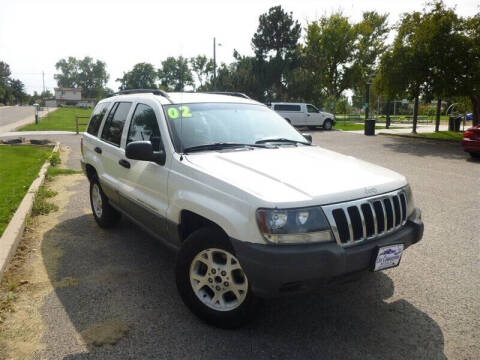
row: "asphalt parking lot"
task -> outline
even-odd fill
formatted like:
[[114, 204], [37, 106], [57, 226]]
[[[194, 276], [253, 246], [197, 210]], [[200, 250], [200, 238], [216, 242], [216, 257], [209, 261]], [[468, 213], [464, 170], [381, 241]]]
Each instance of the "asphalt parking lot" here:
[[[424, 240], [406, 251], [399, 268], [377, 273], [368, 273], [356, 282], [339, 285], [307, 295], [266, 301], [255, 320], [245, 328], [229, 331], [213, 328], [197, 320], [182, 303], [176, 290], [173, 272], [175, 256], [134, 225], [125, 220], [114, 230], [101, 230], [94, 221], [89, 209], [88, 182], [81, 174], [60, 179], [59, 188], [65, 198], [55, 221], [42, 235], [40, 250], [49, 281], [56, 285], [38, 306], [42, 322], [42, 351], [36, 353], [36, 358], [47, 359], [148, 359], [152, 358], [234, 359], [479, 359], [480, 353], [480, 227], [477, 217], [480, 210], [480, 162], [471, 161], [457, 145], [384, 136], [369, 137], [341, 132], [319, 132], [313, 132], [314, 142], [326, 148], [357, 157], [397, 171], [407, 176], [411, 182], [417, 205], [422, 209], [425, 226]], [[84, 344], [91, 328], [100, 323], [108, 323], [118, 327], [121, 335], [116, 345], [97, 346]], [[73, 152], [69, 155], [78, 158], [78, 147], [70, 139]]]

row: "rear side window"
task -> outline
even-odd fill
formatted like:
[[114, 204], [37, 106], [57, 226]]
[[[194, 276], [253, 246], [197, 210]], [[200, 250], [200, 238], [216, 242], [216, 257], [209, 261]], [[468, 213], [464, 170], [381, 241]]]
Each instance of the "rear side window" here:
[[154, 111], [150, 106], [143, 104], [138, 104], [132, 117], [127, 139], [127, 144], [134, 141], [150, 141], [154, 151], [159, 151], [160, 149], [161, 136], [157, 120]]
[[114, 104], [108, 115], [104, 125], [101, 138], [106, 141], [116, 146], [120, 146], [121, 137], [125, 122], [128, 114], [131, 107], [131, 103], [127, 102], [119, 102]]
[[300, 105], [279, 104], [277, 104], [275, 105], [274, 106], [274, 110], [279, 111], [295, 111], [299, 112], [301, 109]]
[[102, 120], [110, 104], [109, 102], [105, 102], [97, 105], [93, 111], [91, 117], [87, 130], [88, 133], [92, 135], [97, 136]]

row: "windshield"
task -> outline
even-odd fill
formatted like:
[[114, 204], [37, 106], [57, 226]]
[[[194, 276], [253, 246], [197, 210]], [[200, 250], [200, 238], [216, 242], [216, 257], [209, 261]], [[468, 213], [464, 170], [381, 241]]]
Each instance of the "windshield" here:
[[173, 133], [174, 141], [177, 152], [182, 152], [186, 149], [204, 145], [229, 143], [236, 144], [254, 144], [258, 141], [272, 139], [283, 139], [285, 143], [305, 143], [306, 139], [299, 133], [279, 115], [275, 112], [262, 105], [252, 104], [208, 103], [195, 103], [197, 104], [169, 105], [164, 106], [166, 115]]

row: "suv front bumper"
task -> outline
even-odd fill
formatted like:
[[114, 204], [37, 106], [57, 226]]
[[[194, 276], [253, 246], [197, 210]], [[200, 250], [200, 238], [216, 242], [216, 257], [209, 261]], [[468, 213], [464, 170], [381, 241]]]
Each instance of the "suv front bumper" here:
[[255, 294], [262, 297], [272, 297], [290, 293], [308, 291], [330, 283], [338, 278], [342, 278], [347, 275], [369, 269], [378, 247], [394, 244], [404, 244], [404, 249], [422, 240], [424, 225], [420, 219], [410, 219], [402, 228], [395, 232], [365, 243], [345, 248], [341, 247], [335, 242], [312, 244], [284, 245], [267, 245], [251, 243], [230, 239], [238, 258]]

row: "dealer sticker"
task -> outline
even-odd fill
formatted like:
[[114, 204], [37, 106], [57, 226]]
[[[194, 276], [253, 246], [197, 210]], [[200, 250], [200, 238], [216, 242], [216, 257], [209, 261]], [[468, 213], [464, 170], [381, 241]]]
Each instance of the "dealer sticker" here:
[[374, 267], [374, 271], [382, 270], [393, 267], [398, 266], [404, 249], [404, 244], [396, 244], [379, 248]]

